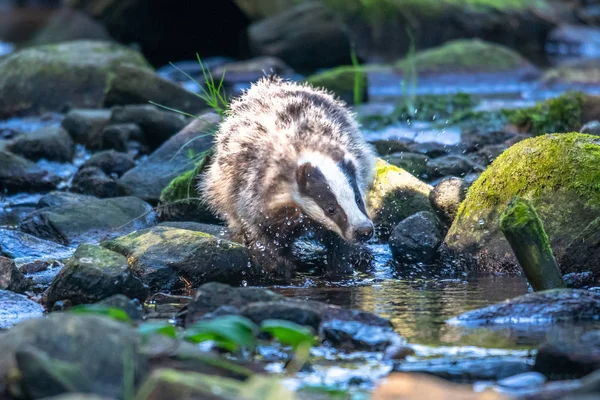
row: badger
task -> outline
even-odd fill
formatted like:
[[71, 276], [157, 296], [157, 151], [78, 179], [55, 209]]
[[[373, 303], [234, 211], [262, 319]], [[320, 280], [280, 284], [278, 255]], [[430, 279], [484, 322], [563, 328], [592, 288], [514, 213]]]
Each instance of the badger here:
[[263, 78], [231, 102], [227, 113], [215, 134], [214, 153], [200, 180], [199, 191], [212, 211], [225, 220], [231, 232], [246, 244], [254, 261], [275, 277], [290, 278], [296, 268], [291, 252], [293, 242], [302, 235], [312, 231], [327, 247], [326, 274], [337, 276], [353, 271], [358, 258], [365, 260], [362, 244], [372, 238], [375, 229], [365, 207], [365, 191], [374, 179], [375, 157], [373, 149], [366, 143], [352, 114], [343, 102], [325, 90], [271, 76]]

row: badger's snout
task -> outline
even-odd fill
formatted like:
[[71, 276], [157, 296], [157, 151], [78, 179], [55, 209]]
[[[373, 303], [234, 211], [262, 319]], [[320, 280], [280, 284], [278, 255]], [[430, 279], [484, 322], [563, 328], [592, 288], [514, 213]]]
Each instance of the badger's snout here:
[[369, 240], [373, 237], [374, 232], [374, 228], [372, 223], [364, 223], [355, 228], [354, 233], [353, 231], [354, 237], [354, 239], [359, 242], [365, 242]]

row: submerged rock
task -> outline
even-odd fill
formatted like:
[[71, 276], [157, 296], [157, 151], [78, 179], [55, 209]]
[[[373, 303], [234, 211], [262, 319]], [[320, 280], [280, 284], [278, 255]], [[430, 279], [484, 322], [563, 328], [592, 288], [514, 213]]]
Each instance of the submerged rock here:
[[18, 293], [22, 293], [26, 291], [30, 285], [28, 281], [20, 270], [16, 267], [14, 262], [9, 259], [4, 257], [0, 257], [0, 290], [7, 290]]
[[42, 159], [46, 159], [50, 161], [65, 162], [69, 162], [73, 159], [74, 153], [74, 144], [69, 135], [65, 130], [60, 127], [46, 127], [19, 137], [6, 147], [12, 152], [34, 161]]
[[[445, 239], [442, 251], [445, 261], [456, 270], [523, 274], [508, 243], [499, 228], [499, 217], [511, 199], [517, 195], [531, 201], [541, 218], [551, 246], [562, 273], [572, 272], [585, 260], [567, 261], [567, 247], [586, 227], [600, 215], [600, 189], [597, 184], [600, 173], [600, 143], [595, 136], [572, 133], [568, 134], [552, 134], [522, 141], [508, 149], [491, 165], [471, 187]], [[581, 243], [584, 247], [589, 246], [586, 253], [592, 261], [595, 253], [592, 243]], [[587, 269], [596, 274], [597, 265], [591, 263]]]
[[56, 175], [50, 172], [44, 170], [34, 163], [11, 153], [0, 150], [0, 191], [5, 191], [9, 193], [47, 191], [55, 189], [60, 182], [60, 178]]
[[41, 317], [45, 309], [39, 304], [27, 298], [26, 296], [9, 291], [0, 289], [0, 330], [7, 329], [27, 319]]
[[134, 159], [126, 153], [119, 152], [112, 150], [108, 150], [97, 153], [91, 156], [80, 168], [81, 169], [88, 167], [98, 167], [109, 176], [115, 174], [118, 178], [136, 165]]
[[73, 109], [68, 112], [62, 122], [62, 126], [76, 143], [84, 145], [89, 147], [93, 147], [99, 143], [99, 134], [110, 119], [112, 114], [111, 110], [101, 109]]
[[176, 176], [196, 168], [195, 164], [188, 156], [188, 152], [199, 154], [209, 149], [212, 145], [212, 135], [208, 135], [220, 120], [216, 113], [205, 113], [171, 138], [145, 160], [141, 162], [134, 168], [125, 173], [119, 181], [120, 190], [125, 194], [134, 195], [152, 203], [158, 203], [162, 191]]
[[118, 197], [119, 193], [117, 183], [114, 179], [105, 174], [100, 168], [94, 167], [87, 167], [85, 168], [81, 168], [73, 177], [71, 185], [71, 189], [73, 192], [80, 193], [102, 198]]
[[380, 231], [380, 236], [386, 238], [397, 224], [408, 217], [420, 211], [428, 211], [433, 212], [428, 197], [432, 187], [416, 178], [402, 169], [391, 165], [382, 160], [378, 160], [376, 168], [376, 176], [372, 186], [367, 193], [367, 200], [368, 208], [374, 222]]
[[208, 234], [163, 226], [138, 231], [126, 236], [102, 243], [103, 247], [117, 252], [126, 257], [135, 274], [154, 291], [188, 291], [206, 282], [225, 282], [235, 284], [256, 279], [258, 272], [251, 264], [246, 248], [240, 244], [220, 239]]
[[391, 345], [402, 342], [402, 338], [389, 327], [371, 326], [355, 321], [349, 321], [331, 320], [321, 324], [320, 333], [324, 340], [335, 348], [339, 348], [348, 351], [370, 351], [377, 352], [384, 351]]
[[600, 368], [600, 331], [590, 331], [580, 335], [574, 335], [551, 339], [539, 348], [535, 359], [534, 370], [542, 373], [552, 380], [565, 379], [577, 379], [589, 374]]
[[452, 319], [448, 323], [459, 325], [483, 325], [506, 324], [532, 324], [596, 320], [600, 310], [600, 294], [591, 291], [574, 289], [555, 289], [531, 293], [481, 309], [470, 311]]
[[342, 22], [335, 18], [334, 14], [322, 4], [310, 2], [296, 5], [286, 10], [281, 13], [254, 23], [248, 28], [248, 33], [251, 50], [256, 54], [278, 57], [296, 70], [312, 70], [316, 68], [339, 65], [349, 61], [351, 51], [349, 38]]
[[148, 290], [138, 278], [134, 276], [126, 258], [119, 254], [101, 247], [88, 244], [84, 244], [79, 246], [73, 256], [55, 278], [46, 294], [46, 301], [49, 309], [59, 300], [68, 300], [72, 305], [93, 303], [114, 295], [120, 294], [143, 301], [147, 298]]
[[18, 384], [34, 398], [42, 398], [69, 392], [86, 392], [116, 398], [122, 398], [124, 390], [123, 379], [129, 371], [125, 372], [128, 363], [134, 371], [133, 383], [137, 384], [146, 371], [146, 359], [139, 353], [140, 337], [132, 326], [105, 317], [88, 315], [53, 313], [47, 318], [30, 319], [19, 324], [0, 336], [0, 352], [3, 356], [0, 366], [0, 377], [4, 378], [12, 370], [17, 369], [19, 373]]
[[430, 212], [424, 211], [415, 214], [407, 218], [397, 225], [390, 236], [389, 243], [394, 259], [402, 265], [426, 264], [430, 264], [434, 262], [437, 254], [437, 250], [443, 239], [443, 229], [436, 216]]
[[442, 181], [434, 187], [429, 196], [430, 202], [439, 218], [447, 225], [451, 225], [458, 212], [459, 207], [466, 197], [467, 192], [469, 185], [462, 179], [454, 177]]
[[93, 41], [75, 41], [66, 43], [47, 45], [24, 49], [1, 59], [0, 64], [0, 119], [19, 114], [36, 115], [49, 111], [61, 111], [67, 106], [83, 108], [101, 108], [117, 66], [124, 63], [130, 63], [143, 68], [149, 68], [148, 63], [140, 53], [111, 42]]
[[97, 241], [102, 238], [109, 237], [130, 232], [136, 229], [142, 229], [153, 224], [154, 216], [150, 205], [135, 197], [122, 197], [106, 199], [97, 199], [93, 197], [87, 197], [83, 201], [70, 203], [70, 202], [40, 209], [32, 213], [20, 223], [20, 228], [25, 232], [44, 239], [67, 245], [77, 244], [87, 241]]
[[8, 257], [12, 259], [29, 259], [33, 260], [62, 259], [70, 257], [72, 253], [70, 249], [54, 242], [41, 239], [23, 232], [19, 230], [5, 229], [0, 228], [0, 254]]

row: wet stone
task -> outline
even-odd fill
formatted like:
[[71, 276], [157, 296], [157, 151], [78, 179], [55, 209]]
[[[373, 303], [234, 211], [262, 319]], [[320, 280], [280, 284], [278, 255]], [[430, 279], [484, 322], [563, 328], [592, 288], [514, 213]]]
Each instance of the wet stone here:
[[96, 167], [102, 170], [106, 174], [110, 176], [114, 175], [118, 177], [122, 176], [126, 172], [136, 166], [136, 164], [132, 157], [126, 153], [119, 152], [112, 150], [108, 150], [97, 153], [91, 156], [80, 168], [81, 169], [92, 167]]
[[75, 147], [70, 135], [62, 128], [57, 126], [52, 126], [35, 131], [19, 137], [7, 146], [7, 150], [33, 161], [44, 159], [51, 161], [62, 162], [69, 162], [73, 159]]
[[98, 141], [99, 134], [111, 118], [111, 110], [105, 109], [73, 109], [67, 113], [62, 123], [62, 127], [67, 131], [75, 143], [93, 147], [94, 141]]
[[487, 307], [467, 312], [447, 322], [454, 325], [484, 325], [507, 324], [533, 324], [563, 322], [586, 321], [596, 320], [600, 312], [600, 294], [591, 291], [574, 289], [554, 289], [545, 291], [530, 293]]
[[39, 260], [60, 259], [71, 257], [72, 251], [68, 248], [53, 242], [41, 239], [23, 232], [19, 230], [5, 229], [0, 228], [0, 254], [4, 255], [12, 259]]
[[468, 157], [456, 155], [450, 155], [448, 156], [440, 157], [435, 159], [429, 160], [427, 164], [427, 173], [430, 178], [434, 178], [448, 176], [463, 177], [467, 174], [473, 172], [481, 172], [484, 168], [471, 160]]
[[75, 253], [55, 278], [46, 294], [46, 301], [49, 308], [58, 300], [69, 300], [72, 305], [93, 303], [114, 295], [121, 294], [144, 301], [149, 291], [138, 278], [133, 275], [126, 258], [119, 254], [95, 245], [85, 244], [79, 246]]
[[93, 196], [86, 195], [68, 192], [53, 191], [53, 192], [48, 193], [41, 197], [38, 202], [38, 208], [54, 207], [59, 206], [63, 206], [67, 205], [72, 206], [82, 205], [94, 200]]
[[399, 372], [422, 373], [433, 375], [457, 383], [473, 383], [477, 381], [495, 381], [531, 371], [531, 367], [526, 361], [511, 357], [506, 358], [502, 357], [491, 357], [483, 359], [479, 358], [465, 358], [443, 357], [430, 360], [398, 363], [394, 366], [394, 370]]
[[46, 171], [42, 169], [36, 164], [26, 159], [8, 152], [0, 151], [0, 191], [6, 191], [10, 193], [47, 191], [55, 189], [60, 182], [60, 178], [51, 172]]
[[5, 290], [9, 290], [13, 292], [19, 293], [23, 293], [29, 288], [30, 284], [21, 271], [18, 269], [13, 261], [9, 259], [4, 257], [0, 257], [0, 289]]
[[429, 161], [429, 157], [421, 154], [411, 153], [403, 152], [405, 153], [397, 153], [389, 155], [384, 157], [384, 160], [391, 164], [399, 167], [407, 171], [416, 177], [425, 178], [427, 177], [427, 162]]
[[97, 304], [109, 307], [116, 308], [123, 310], [128, 316], [132, 321], [142, 321], [144, 316], [142, 306], [139, 300], [130, 298], [125, 295], [121, 294], [116, 294], [98, 302]]
[[409, 151], [420, 154], [425, 155], [431, 158], [437, 158], [445, 156], [452, 152], [456, 146], [450, 146], [442, 143], [436, 142], [413, 142], [409, 147]]
[[7, 329], [27, 319], [41, 317], [45, 309], [39, 304], [27, 298], [26, 296], [9, 291], [0, 289], [0, 330]]
[[250, 263], [247, 250], [243, 245], [218, 238], [208, 234], [183, 229], [179, 229], [162, 226], [148, 229], [140, 230], [129, 235], [102, 243], [103, 247], [118, 252], [127, 258], [136, 275], [140, 277], [145, 284], [149, 285], [152, 291], [161, 291], [188, 292], [202, 284], [209, 282], [220, 282], [236, 284], [257, 279], [259, 275], [258, 269]]
[[142, 129], [136, 123], [122, 123], [120, 124], [111, 124], [103, 128], [101, 135], [102, 149], [113, 150], [120, 152], [127, 152], [130, 148], [130, 141], [146, 142]]
[[229, 229], [225, 226], [197, 222], [185, 221], [166, 221], [158, 224], [158, 226], [163, 226], [181, 229], [185, 229], [193, 231], [206, 233], [214, 236], [220, 238], [231, 240]]
[[20, 384], [27, 393], [35, 394], [35, 398], [42, 398], [68, 392], [84, 391], [114, 398], [123, 398], [124, 354], [130, 354], [129, 360], [135, 372], [134, 383], [139, 384], [141, 378], [146, 372], [146, 359], [139, 353], [140, 337], [131, 325], [115, 321], [109, 318], [99, 316], [63, 313], [53, 313], [47, 318], [30, 319], [19, 324], [0, 336], [0, 352], [3, 356], [0, 362], [0, 376], [5, 376], [12, 368], [17, 368], [20, 374]]
[[473, 160], [482, 166], [486, 166], [490, 164], [507, 149], [507, 146], [503, 144], [497, 145], [489, 145], [482, 148], [474, 154]]
[[436, 185], [430, 193], [429, 198], [431, 204], [435, 210], [437, 215], [446, 225], [450, 225], [456, 216], [460, 205], [465, 198], [469, 186], [463, 179], [457, 178], [448, 178]]
[[424, 211], [416, 214], [404, 220], [393, 230], [389, 240], [390, 247], [395, 260], [401, 265], [422, 264], [431, 264], [435, 260], [438, 248], [443, 240], [443, 229], [436, 216], [432, 213]]
[[65, 245], [81, 243], [85, 241], [97, 241], [101, 239], [113, 237], [150, 226], [154, 223], [154, 216], [150, 205], [135, 197], [122, 197], [106, 199], [97, 199], [90, 196], [79, 202], [61, 204], [43, 208], [34, 212], [21, 222], [20, 226], [22, 230], [40, 238], [57, 242]]
[[411, 150], [412, 141], [396, 140], [391, 139], [389, 140], [376, 140], [369, 143], [375, 148], [377, 153], [381, 156], [391, 155], [395, 153], [410, 152]]
[[580, 378], [596, 370], [600, 369], [600, 331], [589, 331], [580, 336], [576, 335], [568, 336], [552, 339], [548, 342], [542, 345], [538, 350], [533, 369], [554, 380], [563, 379], [575, 379]]
[[19, 267], [19, 269], [24, 275], [30, 274], [34, 274], [46, 271], [50, 268], [60, 266], [57, 262], [53, 260], [44, 261], [36, 260], [29, 263], [24, 264]]
[[597, 280], [595, 275], [591, 272], [574, 272], [563, 275], [563, 280], [565, 284], [568, 288], [580, 289], [589, 287], [595, 285]]
[[402, 338], [391, 329], [377, 326], [370, 326], [354, 321], [346, 321], [332, 320], [322, 324], [320, 328], [320, 334], [324, 340], [336, 348], [348, 351], [372, 351], [376, 352], [383, 351], [393, 344], [402, 343]]
[[467, 151], [475, 151], [490, 145], [496, 145], [503, 144], [508, 140], [514, 138], [515, 134], [511, 132], [501, 131], [484, 131], [476, 129], [466, 129], [461, 134], [461, 139]]
[[90, 195], [100, 198], [118, 197], [119, 193], [117, 182], [116, 180], [110, 177], [98, 167], [86, 167], [79, 170], [72, 179], [71, 188], [73, 192]]

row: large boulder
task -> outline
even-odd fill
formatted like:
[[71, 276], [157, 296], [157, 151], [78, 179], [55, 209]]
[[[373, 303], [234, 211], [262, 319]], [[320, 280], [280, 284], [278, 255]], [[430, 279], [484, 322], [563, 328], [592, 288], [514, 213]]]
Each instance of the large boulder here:
[[258, 275], [257, 268], [251, 265], [247, 250], [243, 245], [218, 238], [205, 233], [162, 226], [157, 226], [152, 228], [138, 231], [110, 241], [103, 242], [102, 246], [125, 256], [137, 276], [154, 291], [185, 291], [207, 282], [219, 282], [239, 284], [243, 281], [250, 281]]
[[3, 356], [0, 362], [0, 379], [3, 380], [10, 374], [18, 376], [16, 384], [20, 385], [31, 398], [43, 398], [74, 391], [94, 393], [112, 398], [123, 398], [125, 390], [124, 377], [133, 372], [126, 370], [128, 364], [134, 372], [130, 382], [135, 386], [146, 372], [146, 359], [139, 353], [141, 338], [132, 326], [101, 316], [54, 313], [47, 318], [35, 318], [22, 322], [0, 336], [0, 352]]
[[148, 293], [147, 289], [138, 278], [134, 276], [126, 258], [119, 254], [95, 245], [84, 244], [79, 246], [75, 253], [55, 278], [46, 295], [46, 304], [50, 309], [58, 300], [68, 300], [73, 304], [87, 304], [96, 302], [117, 294], [121, 294], [144, 301]]
[[296, 70], [311, 70], [316, 68], [340, 65], [348, 62], [351, 51], [349, 38], [343, 24], [336, 17], [331, 11], [318, 2], [303, 2], [279, 14], [254, 23], [250, 27], [248, 31], [251, 50], [257, 55], [265, 55], [278, 57]]
[[37, 114], [48, 111], [61, 111], [67, 106], [87, 108], [101, 108], [111, 81], [114, 77], [116, 67], [121, 64], [128, 63], [144, 68], [149, 68], [147, 62], [140, 53], [110, 42], [78, 41], [60, 44], [40, 46], [19, 51], [0, 60], [0, 119], [14, 115]]
[[42, 208], [34, 212], [21, 222], [20, 226], [23, 231], [43, 239], [49, 240], [66, 245], [71, 245], [89, 241], [97, 241], [103, 238], [109, 238], [121, 234], [125, 234], [137, 229], [142, 229], [153, 224], [154, 220], [151, 206], [138, 198], [132, 197], [121, 197], [106, 199], [98, 199], [87, 195], [83, 200], [67, 201], [61, 204]]
[[5, 191], [9, 193], [26, 192], [47, 191], [55, 189], [60, 182], [60, 177], [50, 172], [43, 170], [36, 164], [19, 156], [0, 150], [0, 191]]
[[[510, 200], [517, 196], [525, 198], [532, 202], [542, 220], [555, 256], [563, 273], [575, 272], [577, 265], [583, 265], [580, 259], [575, 265], [565, 262], [569, 245], [586, 227], [600, 215], [600, 188], [598, 184], [600, 177], [600, 141], [594, 136], [575, 133], [563, 134], [551, 134], [525, 140], [511, 147], [499, 157], [493, 163], [470, 188], [446, 237], [442, 248], [444, 257], [452, 269], [463, 271], [498, 272], [518, 274], [522, 273], [509, 245], [499, 227], [499, 218]], [[590, 264], [586, 267], [593, 272], [600, 272], [597, 264]], [[589, 251], [588, 256], [593, 258], [596, 251]]]
[[434, 212], [429, 201], [429, 197], [432, 187], [400, 168], [389, 164], [382, 160], [378, 160], [376, 166], [376, 177], [371, 187], [367, 193], [367, 201], [369, 212], [382, 237], [386, 238], [398, 223], [418, 212], [423, 211]]
[[212, 112], [203, 114], [166, 142], [161, 146], [145, 160], [140, 163], [134, 168], [125, 173], [119, 181], [119, 186], [122, 193], [139, 197], [152, 203], [158, 203], [162, 191], [177, 176], [195, 168], [195, 163], [189, 158], [188, 153], [199, 154], [209, 149], [212, 145], [212, 137], [211, 132], [220, 120], [217, 114]]

